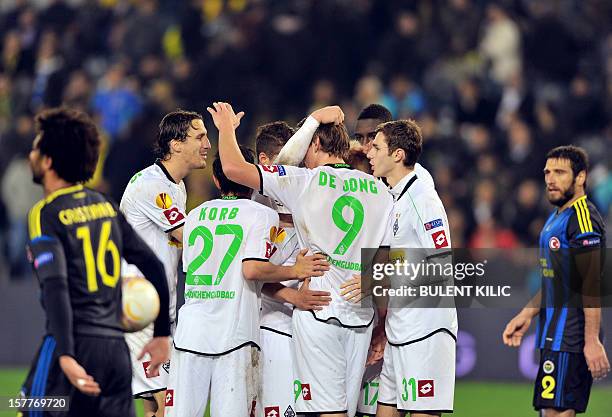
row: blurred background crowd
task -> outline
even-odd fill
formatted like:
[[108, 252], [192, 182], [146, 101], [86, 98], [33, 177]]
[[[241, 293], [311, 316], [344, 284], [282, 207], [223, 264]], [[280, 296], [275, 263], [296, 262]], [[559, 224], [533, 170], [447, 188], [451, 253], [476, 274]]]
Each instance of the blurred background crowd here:
[[[513, 0], [492, 2], [479, 0], [75, 0], [1, 0], [0, 5], [0, 240], [3, 277], [22, 277], [27, 267], [24, 254], [28, 209], [42, 194], [31, 182], [27, 159], [34, 133], [33, 114], [46, 107], [64, 105], [82, 109], [95, 117], [104, 134], [103, 160], [91, 185], [119, 199], [132, 174], [153, 162], [151, 150], [161, 116], [179, 107], [204, 113], [211, 101], [223, 100], [248, 113], [238, 131], [239, 141], [251, 145], [257, 124], [282, 119], [294, 124], [316, 107], [332, 104], [342, 105], [351, 132], [360, 109], [371, 103], [387, 105], [395, 118], [415, 118], [421, 125], [425, 139], [422, 164], [431, 171], [448, 213], [454, 247], [537, 247], [539, 230], [551, 209], [544, 196], [542, 171], [546, 152], [554, 146], [572, 143], [586, 147], [591, 158], [588, 194], [610, 223], [612, 198], [612, 175], [610, 171], [612, 133], [612, 3], [605, 0]], [[189, 207], [215, 196], [209, 168], [187, 179]], [[207, 113], [204, 120], [216, 148], [216, 131]]]

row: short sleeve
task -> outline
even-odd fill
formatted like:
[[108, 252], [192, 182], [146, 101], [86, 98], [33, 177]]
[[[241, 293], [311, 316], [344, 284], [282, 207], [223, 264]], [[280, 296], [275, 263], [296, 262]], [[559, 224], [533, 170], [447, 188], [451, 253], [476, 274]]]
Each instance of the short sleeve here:
[[[167, 184], [161, 181], [149, 181], [143, 183], [133, 196], [130, 210], [135, 210], [144, 216], [165, 232], [170, 232], [182, 226], [185, 220], [185, 212], [179, 207], [178, 200], [182, 197], [178, 195]], [[125, 214], [130, 218], [130, 213]]]
[[583, 199], [576, 202], [573, 206], [573, 212], [568, 222], [567, 231], [567, 236], [570, 248], [579, 248], [602, 247], [604, 242], [605, 234], [604, 227], [601, 219], [599, 215], [595, 210], [591, 210], [588, 203]]
[[420, 247], [427, 249], [435, 249], [445, 252], [451, 248], [450, 232], [446, 214], [441, 201], [437, 198], [429, 197], [416, 202], [418, 209], [419, 216], [415, 219], [415, 231], [419, 239]]
[[261, 186], [260, 193], [279, 201], [290, 211], [294, 211], [296, 204], [299, 204], [299, 197], [308, 185], [311, 178], [314, 175], [312, 170], [305, 168], [282, 165], [257, 165], [260, 176], [260, 182]]
[[268, 261], [272, 255], [277, 250], [274, 244], [279, 228], [279, 218], [277, 213], [270, 209], [266, 209], [255, 215], [255, 219], [248, 233], [246, 240], [246, 244], [242, 261], [251, 260]]

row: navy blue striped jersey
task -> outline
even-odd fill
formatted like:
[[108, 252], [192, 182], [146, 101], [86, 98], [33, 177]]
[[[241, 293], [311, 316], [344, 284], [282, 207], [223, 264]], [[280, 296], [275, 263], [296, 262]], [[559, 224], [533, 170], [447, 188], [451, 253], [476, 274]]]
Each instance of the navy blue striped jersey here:
[[542, 284], [542, 294], [536, 342], [538, 348], [556, 351], [582, 352], [584, 345], [584, 313], [582, 307], [582, 282], [583, 278], [576, 267], [576, 254], [582, 251], [602, 250], [600, 260], [603, 265], [604, 252], [601, 248], [605, 248], [605, 224], [595, 206], [584, 196], [575, 201], [572, 206], [560, 212], [556, 210], [550, 215], [541, 232], [539, 243]]

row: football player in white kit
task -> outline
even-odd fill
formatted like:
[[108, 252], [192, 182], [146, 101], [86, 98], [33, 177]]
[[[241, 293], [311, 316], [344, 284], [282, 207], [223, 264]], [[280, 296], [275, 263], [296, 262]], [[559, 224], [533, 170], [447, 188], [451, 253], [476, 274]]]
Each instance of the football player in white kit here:
[[349, 145], [348, 134], [343, 124], [343, 115], [340, 110], [335, 124], [321, 124], [312, 116], [307, 119], [301, 129], [314, 129], [314, 137], [304, 159], [306, 169], [283, 165], [255, 166], [245, 161], [239, 151], [232, 122], [235, 113], [228, 103], [213, 103], [214, 108], [208, 108], [220, 130], [219, 148], [225, 174], [232, 180], [250, 187], [282, 203], [292, 213], [300, 247], [325, 254], [332, 267], [321, 279], [311, 279], [311, 289], [330, 291], [332, 299], [331, 304], [318, 311], [293, 311], [293, 333], [295, 357], [296, 412], [340, 416], [355, 415], [361, 379], [369, 345], [374, 315], [373, 308], [365, 303], [358, 305], [347, 302], [342, 296], [340, 286], [361, 270], [361, 248], [376, 248], [390, 242], [390, 229], [387, 225], [392, 209], [392, 198], [383, 183], [370, 175], [351, 169], [344, 161]]
[[[278, 266], [268, 262], [274, 250], [274, 243], [278, 229], [278, 214], [270, 208], [251, 200], [251, 190], [227, 179], [223, 173], [219, 158], [213, 162], [213, 178], [216, 186], [220, 189], [222, 197], [202, 204], [191, 211], [186, 219], [184, 231], [183, 265], [186, 273], [185, 302], [179, 312], [178, 325], [175, 334], [169, 385], [166, 395], [166, 416], [202, 417], [209, 397], [211, 417], [254, 415], [259, 393], [260, 365], [259, 350], [260, 342], [259, 317], [261, 281], [278, 282], [290, 279], [303, 279], [313, 276], [322, 276], [329, 266], [322, 255], [305, 257], [306, 250], [301, 251], [294, 266]], [[240, 155], [254, 162], [252, 151], [243, 148]]]
[[[177, 272], [186, 206], [186, 190], [183, 180], [193, 169], [205, 168], [207, 153], [211, 147], [201, 114], [180, 110], [168, 114], [160, 121], [156, 153], [157, 159], [154, 164], [135, 174], [127, 185], [121, 200], [120, 207], [127, 220], [140, 236], [157, 255], [164, 265], [167, 277], [170, 296], [170, 319], [175, 322]], [[139, 332], [126, 333], [126, 340], [130, 349], [133, 369], [132, 390], [135, 397], [144, 399], [145, 416], [163, 415], [170, 361], [163, 365], [154, 376], [146, 371], [150, 360], [147, 355], [139, 361], [137, 357], [146, 341], [150, 339], [153, 330], [150, 326]], [[136, 267], [132, 265], [124, 265], [122, 275], [141, 275]]]
[[[295, 280], [278, 283], [267, 283], [263, 286], [261, 304], [260, 331], [262, 354], [262, 376], [260, 408], [259, 414], [264, 417], [295, 416], [293, 364], [292, 322], [293, 306], [305, 310], [313, 309], [318, 310], [331, 301], [329, 292], [309, 290], [309, 279], [305, 279], [298, 290], [299, 281]], [[287, 152], [283, 153], [282, 160], [276, 159], [281, 149], [294, 134], [295, 130], [284, 122], [278, 121], [259, 126], [256, 135], [256, 152], [259, 165], [269, 165], [273, 162], [297, 165], [304, 156], [296, 155], [287, 156]], [[279, 214], [279, 228], [275, 243], [276, 249], [269, 260], [274, 264], [289, 266], [294, 264], [299, 248], [291, 214], [280, 203], [274, 202], [258, 193], [253, 193], [254, 200], [273, 207]]]
[[[388, 342], [385, 348], [383, 367], [380, 377], [377, 417], [395, 417], [409, 413], [412, 417], [430, 416], [453, 411], [457, 323], [456, 308], [398, 308], [388, 308], [385, 325]], [[432, 182], [422, 179], [414, 168], [422, 149], [422, 137], [419, 127], [412, 121], [401, 120], [386, 123], [378, 127], [376, 137], [368, 154], [374, 175], [387, 178], [394, 198], [391, 254], [390, 259], [425, 259], [429, 262], [438, 262], [442, 259], [450, 260], [451, 243], [447, 216]]]

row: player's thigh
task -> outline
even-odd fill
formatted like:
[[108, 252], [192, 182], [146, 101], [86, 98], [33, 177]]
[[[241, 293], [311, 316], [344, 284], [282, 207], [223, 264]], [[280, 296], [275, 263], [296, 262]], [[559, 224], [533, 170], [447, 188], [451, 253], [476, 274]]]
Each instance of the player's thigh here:
[[365, 365], [369, 348], [373, 326], [372, 325], [362, 328], [345, 329], [347, 335], [345, 339], [345, 347], [347, 367], [346, 368], [346, 386], [348, 406], [348, 414], [352, 416], [356, 413], [359, 401], [363, 377], [366, 369]]
[[573, 410], [561, 410], [549, 409], [545, 409], [543, 410], [542, 411], [542, 417], [575, 417], [577, 413]]
[[218, 356], [213, 359], [213, 367], [211, 383], [211, 402], [210, 406], [211, 416], [250, 416], [254, 412], [260, 392], [260, 350], [255, 346], [247, 345], [223, 355]]
[[391, 350], [393, 357], [396, 380], [398, 410], [410, 413], [424, 413], [434, 415], [441, 413], [448, 413], [453, 411], [455, 380], [456, 343], [454, 338], [444, 332], [439, 332], [421, 341], [403, 346], [393, 346]]
[[586, 410], [590, 395], [593, 379], [583, 354], [570, 352], [556, 352], [542, 349], [539, 369], [535, 382], [533, 403], [535, 410], [550, 410], [549, 413], [555, 410], [567, 410], [581, 413]]
[[318, 321], [314, 318], [311, 312], [295, 310], [293, 316], [294, 368], [294, 374], [295, 378], [294, 387], [297, 411], [301, 413], [342, 412], [348, 410], [347, 389], [346, 380], [347, 366], [353, 366], [347, 363], [345, 341], [348, 336], [348, 329], [335, 324]]
[[161, 391], [165, 391], [167, 387], [169, 376], [170, 361], [163, 364], [155, 374], [147, 373], [146, 370], [150, 363], [150, 356], [147, 354], [139, 360], [138, 358], [144, 347], [153, 337], [153, 328], [152, 325], [138, 332], [128, 333], [125, 334], [125, 339], [130, 351], [132, 375], [132, 393], [135, 398], [141, 398], [152, 399], [154, 394]]
[[209, 396], [212, 375], [214, 366], [212, 358], [205, 356], [178, 350], [173, 347], [172, 354], [172, 365], [170, 369], [170, 375], [165, 396], [165, 417], [172, 417], [177, 416], [186, 417], [200, 417], [203, 415]]
[[275, 411], [280, 416], [286, 415], [291, 416], [295, 411], [294, 385], [292, 352], [293, 348], [293, 342], [291, 337], [268, 330], [262, 329], [260, 335], [262, 363], [261, 396], [261, 405], [259, 413], [266, 417], [274, 416]]

